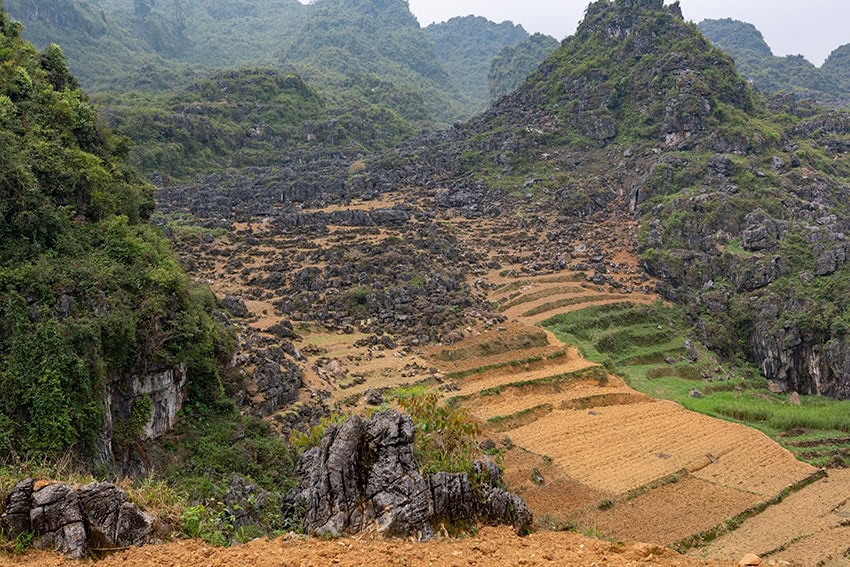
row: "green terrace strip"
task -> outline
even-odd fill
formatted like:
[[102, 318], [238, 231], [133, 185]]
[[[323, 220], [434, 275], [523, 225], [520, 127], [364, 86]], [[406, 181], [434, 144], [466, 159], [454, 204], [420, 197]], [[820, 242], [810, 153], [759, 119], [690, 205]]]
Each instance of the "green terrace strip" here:
[[[500, 306], [500, 311], [504, 311], [513, 307], [527, 303], [530, 303], [548, 297], [560, 295], [575, 294], [586, 292], [583, 288], [575, 286], [566, 286], [557, 288], [545, 289], [534, 293], [522, 295]], [[499, 301], [504, 302], [506, 297]]]
[[507, 352], [540, 347], [544, 347], [549, 345], [547, 334], [539, 329], [535, 331], [507, 337], [496, 336], [494, 339], [458, 349], [446, 349], [441, 351], [434, 356], [435, 359], [446, 362], [493, 356]]
[[536, 406], [522, 410], [506, 416], [495, 416], [486, 420], [485, 425], [487, 429], [497, 433], [513, 430], [533, 422], [554, 411], [554, 406], [551, 404], [541, 404]]
[[678, 541], [671, 546], [675, 551], [684, 554], [693, 549], [704, 547], [725, 534], [735, 531], [747, 520], [760, 514], [772, 506], [778, 505], [791, 495], [826, 477], [826, 470], [819, 469], [808, 477], [784, 490], [769, 500], [758, 503], [723, 523], [711, 528]]
[[[714, 417], [742, 423], [760, 430], [794, 453], [798, 458], [816, 466], [823, 466], [849, 462], [850, 457], [844, 443], [830, 442], [850, 432], [850, 401], [839, 401], [813, 396], [801, 396], [799, 405], [790, 403], [787, 396], [770, 393], [764, 380], [754, 379], [749, 369], [722, 365], [693, 340], [691, 353], [684, 346], [688, 331], [677, 309], [658, 304], [646, 306], [620, 303], [592, 307], [554, 317], [543, 323], [563, 341], [577, 346], [586, 359], [607, 365], [608, 369], [621, 374], [630, 386], [649, 396], [675, 401], [690, 410]], [[800, 440], [819, 448], [806, 451], [793, 445]]]
[[533, 380], [519, 381], [481, 390], [478, 395], [481, 397], [496, 396], [501, 394], [507, 389], [520, 389], [539, 386], [558, 385], [584, 379], [592, 379], [596, 380], [601, 384], [607, 383], [608, 377], [608, 373], [601, 367], [593, 366], [581, 370], [552, 376]]
[[452, 373], [445, 374], [445, 378], [450, 380], [455, 379], [462, 379], [471, 376], [484, 373], [488, 371], [509, 367], [518, 367], [546, 360], [554, 360], [566, 357], [567, 353], [566, 349], [544, 356], [534, 356], [523, 359], [489, 365]]
[[494, 293], [500, 294], [505, 293], [509, 293], [520, 289], [530, 284], [530, 280], [521, 280], [506, 284], [496, 289]]
[[598, 295], [596, 296], [569, 298], [547, 303], [523, 313], [522, 317], [531, 317], [551, 311], [562, 308], [581, 304], [622, 299], [622, 295]]

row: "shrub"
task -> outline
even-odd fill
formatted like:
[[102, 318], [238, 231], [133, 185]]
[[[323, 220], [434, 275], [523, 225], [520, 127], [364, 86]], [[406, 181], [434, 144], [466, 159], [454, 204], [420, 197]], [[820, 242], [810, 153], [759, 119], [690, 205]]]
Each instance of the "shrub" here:
[[479, 452], [476, 439], [480, 432], [480, 425], [470, 417], [468, 411], [464, 408], [449, 407], [440, 403], [440, 397], [433, 393], [398, 400], [401, 408], [410, 415], [416, 427], [417, 434], [415, 444], [416, 454], [423, 472], [461, 472], [472, 473], [472, 464]]

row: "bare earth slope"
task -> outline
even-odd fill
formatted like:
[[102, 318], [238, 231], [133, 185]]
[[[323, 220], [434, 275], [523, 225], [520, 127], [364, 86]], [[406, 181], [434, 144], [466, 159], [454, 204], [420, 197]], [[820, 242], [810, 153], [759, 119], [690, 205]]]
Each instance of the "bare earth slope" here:
[[[336, 541], [304, 540], [297, 539], [257, 540], [246, 545], [225, 549], [212, 548], [196, 541], [177, 542], [161, 546], [128, 550], [111, 556], [96, 564], [102, 567], [303, 567], [386, 565], [413, 567], [441, 566], [552, 566], [559, 565], [584, 566], [603, 565], [620, 566], [655, 565], [661, 567], [693, 567], [707, 565], [729, 565], [734, 563], [710, 563], [678, 555], [657, 546], [636, 544], [616, 545], [574, 534], [543, 532], [524, 538], [517, 537], [511, 529], [485, 528], [473, 539], [436, 541], [420, 544], [398, 541], [344, 539]], [[43, 553], [31, 553], [20, 559], [11, 559], [0, 556], [0, 566], [56, 567], [70, 563], [55, 555]]]

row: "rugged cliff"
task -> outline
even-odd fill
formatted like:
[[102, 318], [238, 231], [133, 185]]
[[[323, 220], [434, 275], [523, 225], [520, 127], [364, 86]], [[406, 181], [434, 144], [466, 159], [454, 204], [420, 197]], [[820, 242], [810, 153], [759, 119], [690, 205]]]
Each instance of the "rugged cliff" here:
[[720, 354], [752, 360], [777, 387], [844, 398], [850, 397], [846, 295], [850, 278], [848, 255], [847, 177], [850, 173], [848, 116], [788, 98], [768, 99], [754, 92], [738, 73], [732, 60], [705, 39], [694, 25], [686, 23], [677, 4], [666, 7], [659, 1], [599, 1], [591, 4], [581, 25], [523, 86], [482, 115], [447, 132], [414, 141], [370, 164], [362, 182], [374, 192], [405, 183], [441, 188], [438, 204], [462, 209], [469, 216], [498, 215], [520, 203], [526, 210], [580, 217], [626, 207], [640, 220], [641, 257], [646, 270], [659, 277], [662, 295], [685, 306], [701, 338]]

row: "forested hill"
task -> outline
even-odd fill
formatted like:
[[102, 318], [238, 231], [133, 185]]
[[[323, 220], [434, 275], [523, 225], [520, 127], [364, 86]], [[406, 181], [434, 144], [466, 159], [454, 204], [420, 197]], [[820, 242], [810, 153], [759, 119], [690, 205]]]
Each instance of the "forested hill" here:
[[847, 107], [850, 103], [850, 60], [847, 56], [850, 51], [850, 44], [837, 48], [820, 69], [800, 55], [777, 57], [765, 41], [761, 32], [751, 24], [732, 19], [704, 20], [699, 25], [700, 31], [715, 44], [733, 57], [741, 74], [752, 81], [760, 89], [768, 93], [788, 92], [837, 107]]
[[529, 37], [523, 28], [506, 21], [499, 24], [477, 17], [459, 18], [422, 28], [404, 0], [319, 0], [308, 5], [292, 0], [8, 0], [7, 7], [12, 16], [25, 24], [25, 36], [41, 48], [53, 41], [63, 46], [71, 68], [86, 88], [98, 92], [121, 93], [140, 90], [168, 91], [185, 87], [216, 69], [247, 67], [275, 67], [286, 73], [298, 74], [317, 88], [344, 92], [351, 77], [375, 79], [391, 84], [393, 89], [418, 93], [425, 101], [434, 120], [443, 124], [470, 117], [488, 103], [488, 73], [491, 61], [503, 49]]
[[[529, 36], [523, 27], [506, 21], [500, 24], [496, 24], [482, 17], [469, 16], [453, 18], [447, 22], [430, 24], [424, 31], [434, 44], [440, 61], [449, 74], [454, 89], [470, 98], [470, 103], [478, 106], [477, 110], [485, 110], [488, 100], [488, 75], [492, 61], [502, 50], [526, 40]], [[539, 64], [542, 56], [534, 63]]]
[[[214, 404], [222, 394], [216, 359], [229, 353], [229, 338], [212, 320], [213, 294], [192, 284], [178, 265], [166, 240], [147, 222], [153, 210], [152, 189], [124, 162], [130, 141], [104, 127], [68, 69], [62, 50], [53, 43], [40, 52], [21, 37], [21, 24], [11, 21], [0, 6], [0, 239], [0, 455], [39, 458], [72, 450], [100, 465], [121, 467], [129, 448], [142, 438], [154, 436], [173, 424], [177, 411], [188, 399], [195, 404]], [[175, 387], [162, 390], [141, 386], [152, 375], [169, 376]]]

